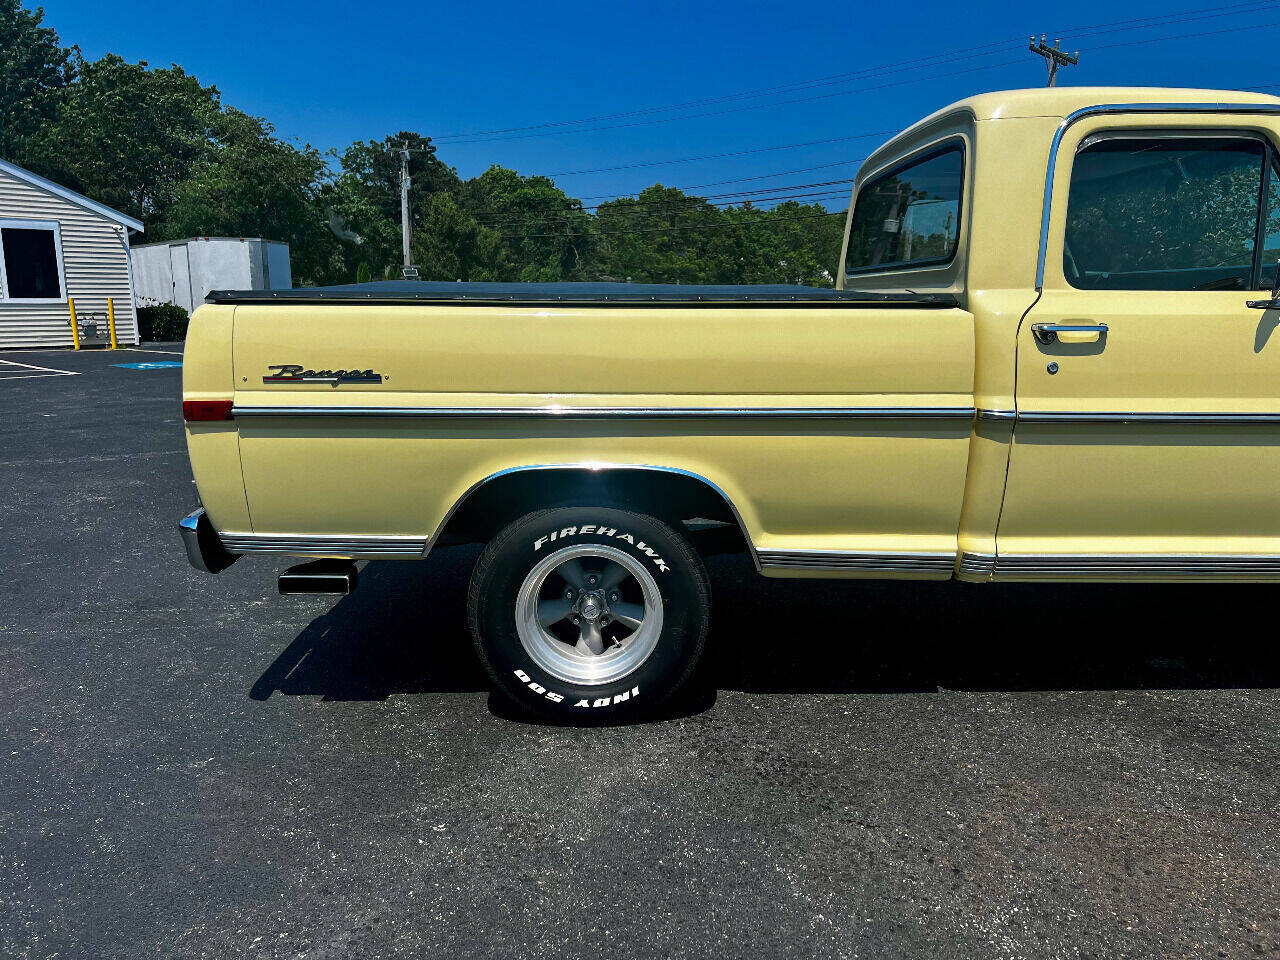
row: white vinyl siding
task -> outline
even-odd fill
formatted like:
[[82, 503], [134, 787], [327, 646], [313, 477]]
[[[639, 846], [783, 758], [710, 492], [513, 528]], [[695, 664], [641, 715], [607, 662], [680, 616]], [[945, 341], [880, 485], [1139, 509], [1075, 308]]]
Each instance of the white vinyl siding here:
[[12, 303], [0, 296], [0, 348], [40, 346], [69, 346], [73, 343], [66, 295], [74, 299], [78, 313], [106, 314], [108, 297], [114, 301], [118, 340], [123, 343], [138, 343], [138, 338], [126, 227], [0, 170], [0, 220], [56, 221], [59, 228], [65, 289], [63, 301]]

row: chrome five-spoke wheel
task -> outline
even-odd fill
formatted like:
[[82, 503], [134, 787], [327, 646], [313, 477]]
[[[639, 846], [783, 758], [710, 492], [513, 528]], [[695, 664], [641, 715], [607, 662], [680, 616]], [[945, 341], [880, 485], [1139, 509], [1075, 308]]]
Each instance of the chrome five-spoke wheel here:
[[549, 674], [567, 682], [585, 685], [608, 684], [633, 672], [653, 651], [662, 632], [662, 599], [653, 575], [635, 557], [602, 543], [561, 548], [541, 559], [526, 576], [516, 598], [516, 627], [520, 642], [531, 659]]

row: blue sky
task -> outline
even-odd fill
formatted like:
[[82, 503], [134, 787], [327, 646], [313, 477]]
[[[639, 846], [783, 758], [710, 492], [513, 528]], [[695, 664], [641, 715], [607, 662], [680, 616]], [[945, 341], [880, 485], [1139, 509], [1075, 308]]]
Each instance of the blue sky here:
[[[863, 71], [900, 70], [757, 98], [688, 108], [686, 115], [731, 111], [654, 124], [671, 113], [644, 114], [600, 123], [593, 133], [565, 127], [531, 131], [556, 135], [439, 143], [440, 157], [468, 178], [496, 162], [527, 174], [571, 171], [738, 151], [898, 129], [952, 100], [980, 91], [1044, 84], [1044, 63], [1027, 52], [1025, 36], [1046, 31], [1063, 33], [1138, 18], [1183, 16], [1183, 21], [1066, 40], [1064, 46], [1082, 51], [1081, 65], [1064, 71], [1060, 83], [1237, 87], [1274, 83], [1265, 55], [1280, 38], [1280, 2], [1230, 3], [1226, 0], [1061, 4], [855, 3], [516, 3], [504, 0], [483, 4], [268, 2], [147, 3], [140, 0], [45, 0], [46, 23], [93, 58], [109, 51], [154, 65], [177, 63], [223, 92], [225, 101], [274, 122], [280, 136], [328, 149], [410, 128], [432, 137], [626, 112]], [[682, 187], [861, 158], [885, 136], [873, 137], [693, 162], [555, 177], [571, 196], [609, 196], [632, 192], [656, 181]], [[951, 53], [962, 56], [1000, 40], [1010, 44], [989, 55], [901, 69], [905, 61]], [[777, 176], [790, 184], [852, 177], [854, 165]], [[699, 190], [703, 194], [758, 185], [747, 183]], [[810, 98], [755, 110], [757, 104]], [[1208, 35], [1155, 41], [1198, 32]]]

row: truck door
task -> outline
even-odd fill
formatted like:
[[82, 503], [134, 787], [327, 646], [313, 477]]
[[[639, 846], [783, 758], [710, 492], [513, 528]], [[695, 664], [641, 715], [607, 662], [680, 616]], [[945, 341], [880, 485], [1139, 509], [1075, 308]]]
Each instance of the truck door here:
[[1280, 311], [1250, 308], [1247, 301], [1268, 300], [1280, 250], [1280, 185], [1274, 143], [1275, 120], [1245, 116], [1225, 127], [1221, 116], [1095, 117], [1069, 129], [1057, 155], [1049, 230], [1044, 241], [1043, 294], [1019, 326], [1017, 350], [1017, 418], [998, 536], [997, 578], [1246, 579], [1280, 573]]

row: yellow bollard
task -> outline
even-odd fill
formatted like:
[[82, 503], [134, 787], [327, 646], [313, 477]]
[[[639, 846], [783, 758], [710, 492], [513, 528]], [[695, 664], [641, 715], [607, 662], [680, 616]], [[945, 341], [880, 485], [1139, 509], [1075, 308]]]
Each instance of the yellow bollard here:
[[68, 302], [70, 314], [70, 320], [73, 336], [74, 350], [80, 350], [80, 341], [78, 327], [78, 323], [73, 299], [69, 297]]
[[108, 298], [107, 304], [111, 349], [116, 350], [118, 349], [115, 318], [113, 302], [112, 298]]

